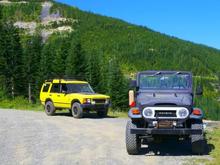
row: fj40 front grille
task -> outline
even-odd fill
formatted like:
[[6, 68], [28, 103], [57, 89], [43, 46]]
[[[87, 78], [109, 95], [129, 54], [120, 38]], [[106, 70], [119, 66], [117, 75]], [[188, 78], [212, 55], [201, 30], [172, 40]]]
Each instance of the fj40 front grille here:
[[155, 117], [178, 117], [176, 115], [176, 111], [166, 111], [156, 110], [155, 113]]

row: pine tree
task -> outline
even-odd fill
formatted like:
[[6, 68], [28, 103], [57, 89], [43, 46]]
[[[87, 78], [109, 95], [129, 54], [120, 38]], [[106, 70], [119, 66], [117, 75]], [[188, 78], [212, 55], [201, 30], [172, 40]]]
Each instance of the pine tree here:
[[10, 23], [5, 23], [2, 26], [0, 42], [1, 48], [1, 56], [4, 60], [4, 64], [2, 69], [4, 78], [5, 78], [5, 85], [8, 92], [13, 98], [15, 95], [19, 95], [24, 94], [24, 69], [22, 61], [22, 48], [21, 46], [19, 33], [18, 29], [14, 27], [12, 23], [8, 22]]
[[88, 59], [89, 59], [88, 61], [87, 76], [86, 74], [87, 79], [91, 85], [94, 89], [95, 91], [100, 92], [101, 90], [101, 83], [99, 83], [103, 80], [101, 80], [100, 67], [100, 58], [99, 54], [94, 54], [90, 55]]
[[75, 44], [74, 40], [71, 44], [71, 47], [68, 56], [66, 60], [66, 71], [65, 71], [68, 76], [73, 76], [78, 79], [84, 80], [88, 79], [86, 77], [87, 74], [88, 62], [85, 56], [85, 52], [83, 50], [80, 42], [78, 40]]
[[5, 78], [4, 73], [6, 66], [6, 60], [5, 58], [2, 50], [4, 49], [3, 40], [3, 24], [1, 20], [1, 5], [0, 8], [0, 100], [2, 96], [3, 98], [6, 83], [5, 85], [4, 81], [5, 83]]
[[54, 56], [53, 51], [54, 53], [54, 46], [49, 43], [45, 43], [47, 44], [44, 44], [41, 52], [40, 63], [39, 76], [38, 80], [39, 82], [43, 82], [44, 80], [54, 78], [56, 76], [53, 70], [53, 64]]
[[[42, 47], [42, 39], [40, 35], [38, 34], [34, 36], [30, 36], [27, 40], [25, 44], [24, 55], [23, 59], [25, 71], [25, 79], [27, 80], [25, 85], [26, 87], [26, 89], [28, 89], [28, 84], [31, 84], [32, 93], [38, 94], [39, 87], [38, 86], [39, 82], [38, 82], [40, 66], [40, 59]], [[25, 91], [27, 92], [27, 90]]]
[[119, 64], [116, 58], [113, 58], [109, 60], [109, 68], [108, 79], [108, 83], [107, 87], [109, 90], [108, 92], [111, 97], [112, 101], [113, 108], [117, 108], [118, 107], [122, 108], [127, 106], [127, 95], [126, 88], [127, 90], [127, 85], [124, 78], [119, 66]]

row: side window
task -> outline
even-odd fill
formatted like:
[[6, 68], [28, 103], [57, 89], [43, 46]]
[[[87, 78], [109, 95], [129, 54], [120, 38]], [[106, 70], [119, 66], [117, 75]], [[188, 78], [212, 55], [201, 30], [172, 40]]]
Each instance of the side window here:
[[44, 86], [42, 92], [48, 92], [48, 90], [50, 86], [50, 84], [44, 84]]
[[56, 83], [54, 83], [51, 88], [51, 91], [49, 92], [54, 93], [60, 93], [60, 84]]

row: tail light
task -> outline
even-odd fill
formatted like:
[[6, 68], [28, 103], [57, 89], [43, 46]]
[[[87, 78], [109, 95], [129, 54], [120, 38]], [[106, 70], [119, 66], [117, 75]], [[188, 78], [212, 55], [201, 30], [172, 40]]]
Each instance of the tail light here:
[[136, 105], [137, 104], [133, 101], [134, 102], [131, 102], [129, 106], [131, 107], [135, 107]]

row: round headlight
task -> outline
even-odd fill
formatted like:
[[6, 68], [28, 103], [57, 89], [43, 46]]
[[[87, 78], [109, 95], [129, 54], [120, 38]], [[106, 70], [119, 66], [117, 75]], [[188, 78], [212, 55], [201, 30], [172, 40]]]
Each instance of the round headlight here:
[[153, 115], [153, 110], [148, 108], [149, 109], [145, 109], [143, 112], [143, 116], [146, 117], [152, 117]]
[[87, 98], [86, 101], [86, 103], [90, 104], [91, 103], [91, 99]]
[[181, 109], [178, 111], [178, 115], [180, 118], [184, 118], [188, 116], [189, 112], [187, 109]]

